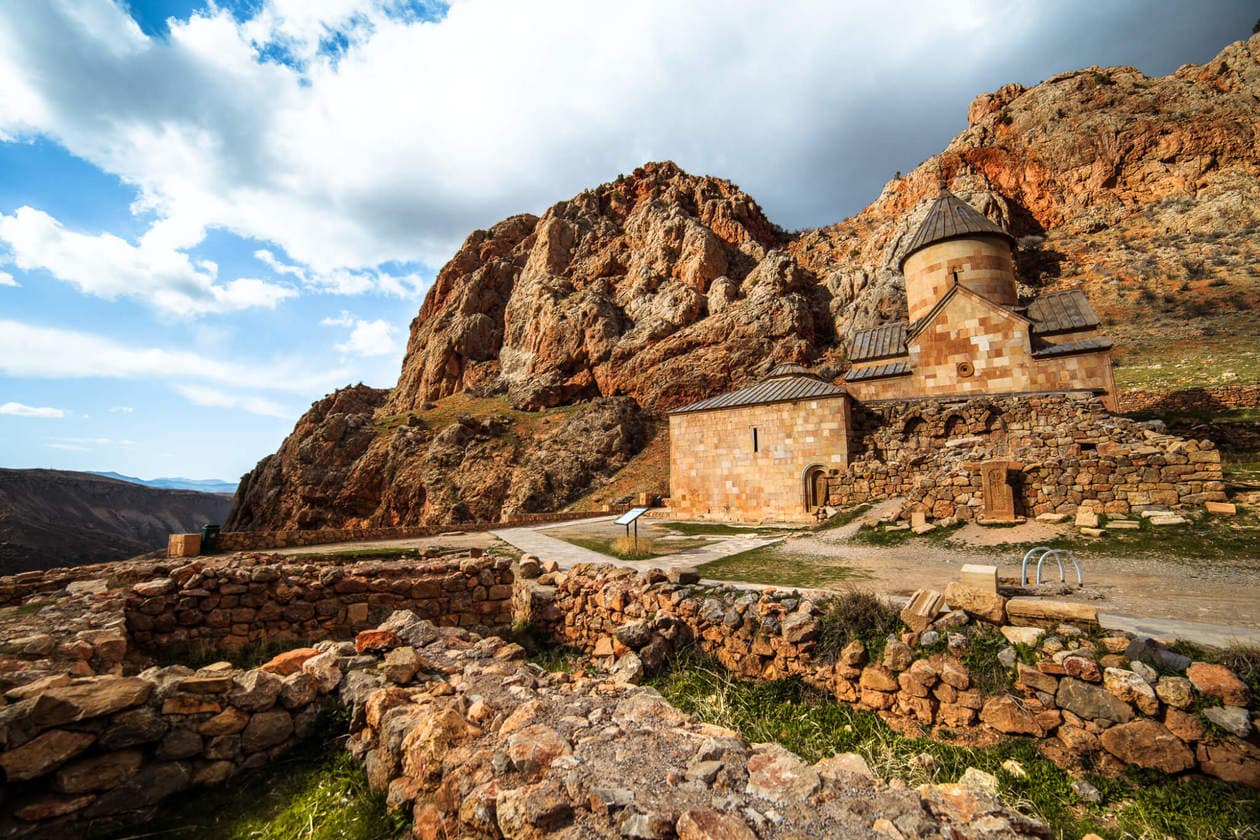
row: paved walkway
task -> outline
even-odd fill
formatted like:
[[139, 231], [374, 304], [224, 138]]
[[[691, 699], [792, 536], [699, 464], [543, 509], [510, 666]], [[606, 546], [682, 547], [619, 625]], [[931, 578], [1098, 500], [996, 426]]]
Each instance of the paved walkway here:
[[639, 569], [654, 567], [666, 569], [673, 568], [692, 568], [732, 555], [779, 542], [783, 539], [748, 536], [738, 536], [714, 541], [706, 545], [685, 551], [638, 561], [621, 560], [550, 536], [541, 532], [552, 529], [613, 521], [617, 517], [594, 517], [587, 519], [543, 525], [491, 531], [492, 535], [527, 553], [533, 554], [541, 558], [554, 560], [563, 568], [570, 568], [579, 563], [601, 563]]
[[1260, 646], [1260, 629], [1179, 620], [1137, 617], [1099, 613], [1099, 624], [1105, 628], [1125, 631], [1138, 635], [1161, 639], [1180, 639], [1197, 644], [1218, 647], [1227, 647], [1236, 643]]

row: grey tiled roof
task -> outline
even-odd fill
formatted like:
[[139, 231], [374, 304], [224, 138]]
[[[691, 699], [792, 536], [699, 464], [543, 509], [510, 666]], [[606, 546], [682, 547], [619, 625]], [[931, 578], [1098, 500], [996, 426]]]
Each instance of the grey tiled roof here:
[[911, 372], [909, 363], [904, 361], [856, 369], [850, 369], [845, 375], [845, 380], [851, 382], [883, 378], [908, 374]]
[[740, 407], [763, 404], [843, 395], [847, 393], [843, 388], [813, 377], [795, 376], [784, 378], [765, 379], [755, 384], [682, 407], [669, 412], [673, 414]]
[[1005, 238], [1013, 245], [1014, 238], [967, 203], [942, 188], [941, 193], [916, 231], [900, 261], [901, 266], [913, 253], [936, 242], [978, 234], [996, 235]]
[[1044, 335], [1099, 327], [1100, 321], [1083, 292], [1078, 289], [1042, 295], [1029, 304], [1026, 311], [1027, 317], [1034, 322], [1034, 333]]
[[1066, 355], [1077, 353], [1109, 349], [1113, 346], [1112, 340], [1103, 337], [1093, 337], [1085, 339], [1057, 344], [1048, 344], [1033, 351], [1033, 356], [1038, 358]]
[[856, 332], [851, 338], [849, 356], [852, 361], [859, 362], [901, 356], [906, 354], [905, 344], [908, 325], [907, 321], [899, 321]]

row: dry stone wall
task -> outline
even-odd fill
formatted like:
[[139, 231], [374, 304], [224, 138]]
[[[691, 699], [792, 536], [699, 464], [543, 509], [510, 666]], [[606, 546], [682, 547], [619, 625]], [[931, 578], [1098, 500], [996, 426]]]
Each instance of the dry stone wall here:
[[1226, 409], [1260, 407], [1260, 384], [1241, 385], [1224, 385], [1192, 388], [1178, 391], [1159, 391], [1137, 390], [1122, 392], [1119, 397], [1119, 410], [1124, 413], [1153, 412], [1168, 414], [1210, 412]]
[[[145, 580], [120, 584], [119, 575], [71, 582], [59, 592], [39, 591], [26, 609], [9, 609], [0, 620], [0, 779], [0, 836], [54, 838], [107, 834], [150, 817], [163, 798], [202, 785], [218, 784], [243, 769], [261, 766], [312, 731], [324, 700], [359, 668], [380, 664], [371, 654], [398, 644], [387, 618], [401, 606], [412, 623], [422, 622], [429, 642], [445, 633], [504, 632], [510, 622], [513, 573], [509, 561], [485, 556], [409, 561], [295, 563], [281, 556], [250, 555], [202, 559], [181, 565], [132, 563], [116, 572]], [[251, 643], [288, 640], [325, 640], [290, 651], [257, 668], [240, 669], [225, 661], [196, 670], [180, 665], [147, 667], [155, 652], [168, 659], [188, 645], [202, 655]], [[384, 629], [359, 634], [360, 647], [337, 642], [384, 621]]]
[[245, 555], [217, 561], [195, 561], [171, 570], [169, 576], [133, 586], [127, 596], [127, 624], [131, 638], [141, 646], [155, 650], [171, 646], [198, 645], [229, 649], [255, 642], [346, 637], [375, 624], [396, 609], [407, 608], [438, 624], [478, 628], [482, 632], [501, 631], [511, 623], [510, 604], [513, 577], [508, 560], [484, 556], [453, 561], [372, 561], [347, 564], [302, 564], [267, 555]]
[[[526, 619], [561, 642], [587, 650], [615, 674], [630, 676], [661, 667], [671, 652], [693, 645], [742, 677], [767, 681], [794, 676], [842, 701], [902, 721], [993, 735], [1021, 735], [1039, 739], [1049, 757], [1069, 764], [1087, 758], [1116, 768], [1129, 765], [1175, 773], [1193, 770], [1260, 788], [1260, 711], [1247, 686], [1226, 667], [1185, 659], [1147, 640], [1098, 630], [1092, 610], [1075, 607], [1065, 614], [1081, 620], [1065, 624], [1054, 610], [1035, 600], [1014, 601], [953, 587], [942, 596], [932, 592], [916, 630], [889, 638], [878, 656], [870, 656], [861, 641], [820, 653], [819, 645], [829, 607], [826, 594], [700, 586], [689, 573], [586, 565], [518, 581], [517, 605]], [[1001, 666], [1011, 681], [1007, 690], [984, 692], [964, 661], [976, 645], [1000, 632], [1010, 652]]]
[[1017, 465], [1012, 472], [1017, 513], [1033, 516], [1045, 513], [1068, 513], [1082, 507], [1116, 515], [1151, 508], [1188, 506], [1226, 499], [1219, 453], [1210, 441], [1194, 441], [1159, 433], [1135, 421], [1109, 414], [1098, 397], [1082, 392], [953, 400], [930, 399], [868, 403], [854, 408], [853, 451], [849, 469], [832, 476], [829, 483], [830, 502], [839, 507], [898, 495], [906, 499], [904, 514], [922, 510], [929, 518], [973, 520], [983, 516], [983, 495], [978, 462], [1004, 458]]

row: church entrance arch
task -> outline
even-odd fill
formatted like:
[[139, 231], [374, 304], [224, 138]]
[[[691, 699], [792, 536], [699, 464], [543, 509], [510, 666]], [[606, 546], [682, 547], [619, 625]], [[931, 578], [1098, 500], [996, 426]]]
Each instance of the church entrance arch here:
[[827, 504], [828, 488], [826, 470], [820, 465], [814, 465], [807, 468], [804, 473], [804, 487], [805, 505], [807, 513], [813, 513]]

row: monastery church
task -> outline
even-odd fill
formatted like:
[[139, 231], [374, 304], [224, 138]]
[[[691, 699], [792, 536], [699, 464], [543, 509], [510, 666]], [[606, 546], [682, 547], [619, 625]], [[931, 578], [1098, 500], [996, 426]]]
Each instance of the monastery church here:
[[851, 366], [840, 385], [827, 382], [796, 365], [779, 365], [756, 384], [676, 409], [670, 415], [670, 505], [675, 516], [743, 521], [803, 521], [827, 503], [827, 477], [850, 467], [856, 409], [895, 402], [964, 400], [980, 396], [1001, 397], [1080, 393], [1097, 397], [1109, 411], [1117, 408], [1109, 340], [1098, 332], [1099, 320], [1082, 291], [1048, 293], [1023, 306], [1019, 303], [1013, 260], [1014, 238], [944, 187], [909, 243], [899, 265], [905, 279], [908, 319], [854, 333], [848, 347]]

